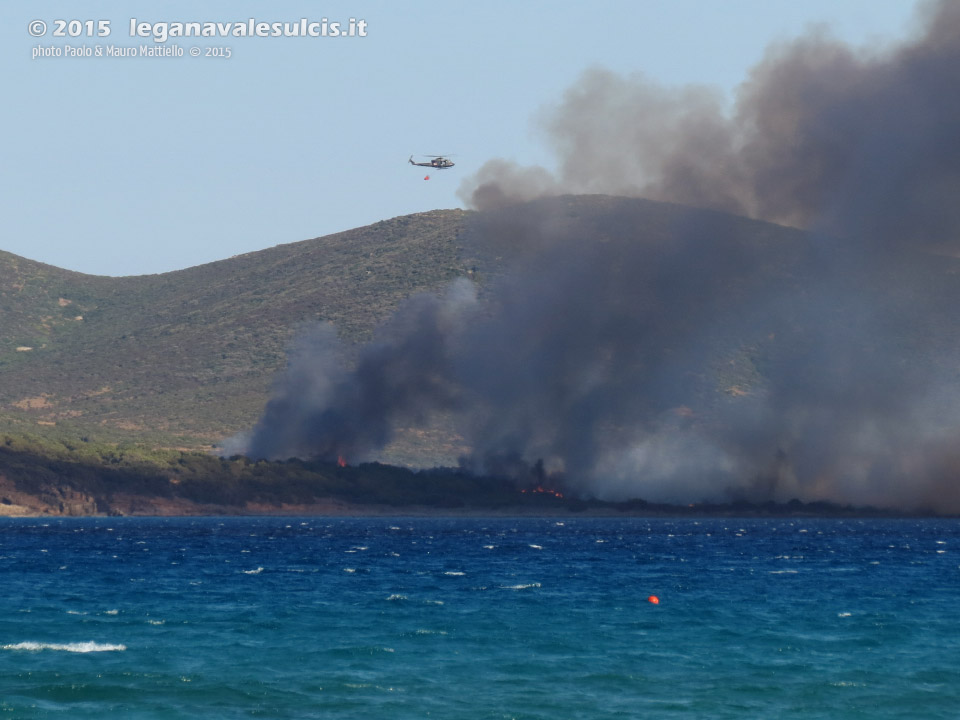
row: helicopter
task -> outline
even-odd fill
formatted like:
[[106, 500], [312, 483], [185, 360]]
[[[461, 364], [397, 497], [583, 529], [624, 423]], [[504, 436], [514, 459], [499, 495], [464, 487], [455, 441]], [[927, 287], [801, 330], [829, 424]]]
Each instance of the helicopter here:
[[412, 165], [437, 169], [447, 169], [453, 167], [455, 164], [446, 157], [442, 156], [424, 156], [433, 158], [426, 162], [414, 162], [412, 154], [409, 159], [409, 163]]

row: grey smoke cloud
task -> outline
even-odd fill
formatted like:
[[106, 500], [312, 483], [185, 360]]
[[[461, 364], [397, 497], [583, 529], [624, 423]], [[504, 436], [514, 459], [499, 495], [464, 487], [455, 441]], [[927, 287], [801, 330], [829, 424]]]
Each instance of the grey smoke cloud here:
[[[771, 49], [745, 82], [729, 113], [721, 96], [707, 88], [668, 88], [601, 70], [589, 70], [546, 117], [545, 130], [558, 154], [557, 173], [492, 159], [462, 185], [461, 194], [479, 212], [464, 240], [474, 253], [508, 257], [507, 271], [484, 288], [480, 303], [470, 282], [461, 279], [445, 295], [412, 297], [349, 368], [330, 327], [302, 341], [245, 449], [253, 457], [374, 458], [396, 427], [416, 425], [440, 410], [450, 417], [472, 450], [462, 463], [475, 472], [515, 476], [522, 483], [547, 473], [574, 493], [611, 499], [639, 497], [661, 501], [818, 499], [960, 512], [960, 373], [960, 331], [953, 310], [960, 297], [954, 260], [925, 253], [960, 240], [960, 3], [927, 4], [923, 33], [898, 46], [866, 55], [817, 32]], [[698, 210], [623, 198], [569, 198], [564, 193], [643, 197], [702, 208]], [[728, 212], [806, 229], [773, 233]]]
[[278, 382], [260, 420], [251, 433], [228, 444], [229, 451], [240, 451], [255, 458], [288, 459], [293, 457], [361, 460], [388, 443], [395, 426], [421, 423], [432, 411], [455, 408], [461, 391], [453, 381], [453, 344], [463, 323], [462, 317], [476, 302], [474, 286], [465, 279], [454, 282], [442, 298], [424, 293], [411, 298], [361, 351], [355, 365], [350, 368], [347, 353], [331, 324], [323, 324], [302, 335], [291, 353], [287, 369]]
[[725, 97], [707, 87], [664, 88], [640, 75], [624, 76], [602, 69], [589, 70], [543, 118], [543, 130], [558, 159], [556, 173], [493, 159], [462, 185], [460, 195], [468, 205], [484, 210], [511, 201], [562, 193], [603, 193], [677, 202], [845, 236], [869, 237], [874, 242], [952, 242], [960, 216], [958, 165], [960, 161], [960, 94], [955, 70], [960, 59], [960, 3], [945, 1], [923, 5], [923, 30], [916, 38], [882, 51], [856, 50], [817, 30], [791, 42], [773, 46], [740, 87], [731, 112], [726, 111]]

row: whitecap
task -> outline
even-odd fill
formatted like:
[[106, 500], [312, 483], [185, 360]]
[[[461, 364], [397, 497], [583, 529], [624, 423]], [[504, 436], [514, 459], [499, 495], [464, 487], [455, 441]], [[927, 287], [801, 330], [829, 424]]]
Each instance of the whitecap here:
[[406, 595], [399, 594], [392, 594], [386, 598], [389, 601], [401, 601], [409, 599]]
[[542, 583], [536, 582], [532, 583], [522, 584], [507, 586], [499, 586], [503, 589], [516, 590], [520, 590], [532, 588], [540, 588]]
[[110, 610], [104, 611], [104, 614], [109, 615], [118, 615], [119, 611], [116, 609], [112, 609]]
[[443, 575], [450, 576], [463, 576], [467, 573], [460, 571], [446, 571]]
[[535, 549], [542, 550], [543, 548], [543, 546], [535, 544], [529, 544], [529, 547]]
[[496, 547], [493, 545], [484, 545], [483, 548], [486, 549], [493, 549]]
[[50, 650], [71, 652], [78, 653], [99, 652], [116, 651], [124, 651], [127, 649], [125, 645], [119, 644], [107, 644], [88, 641], [86, 642], [64, 643], [66, 644], [56, 643], [22, 642], [20, 643], [3, 645], [1, 649], [8, 650], [18, 650], [33, 651]]
[[837, 616], [842, 618], [851, 617], [852, 613], [848, 612], [839, 612]]
[[244, 574], [253, 575], [259, 574], [265, 569], [261, 566], [253, 570], [246, 570], [242, 571]]
[[149, 619], [147, 622], [152, 625], [161, 625], [165, 624], [165, 620], [157, 620]]
[[769, 574], [796, 574], [799, 572], [796, 570], [777, 570], [773, 571], [769, 571]]
[[353, 568], [344, 568], [343, 571], [349, 573], [355, 573], [357, 569]]

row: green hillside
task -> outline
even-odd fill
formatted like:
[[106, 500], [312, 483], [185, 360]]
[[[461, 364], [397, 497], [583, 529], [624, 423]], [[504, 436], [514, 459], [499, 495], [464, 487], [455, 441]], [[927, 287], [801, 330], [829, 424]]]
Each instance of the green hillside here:
[[262, 407], [274, 372], [283, 366], [291, 335], [303, 324], [320, 320], [332, 321], [347, 341], [367, 339], [378, 322], [409, 294], [437, 287], [464, 272], [457, 245], [466, 213], [453, 209], [406, 216], [330, 236], [283, 245], [184, 270], [156, 275], [116, 278], [82, 275], [0, 252], [0, 408], [8, 423], [32, 425], [37, 430], [61, 426], [85, 428], [107, 436], [135, 435], [194, 447], [207, 444], [251, 424]]
[[[580, 234], [585, 242], [600, 242], [628, 228], [642, 227], [645, 236], [663, 239], [678, 227], [703, 226], [705, 244], [717, 237], [749, 254], [761, 277], [731, 281], [729, 297], [787, 287], [798, 297], [815, 296], [821, 280], [811, 259], [811, 237], [803, 232], [766, 223], [663, 203], [602, 196], [577, 196], [543, 200], [487, 214], [447, 209], [405, 216], [329, 236], [279, 246], [180, 271], [156, 275], [114, 278], [78, 274], [0, 252], [0, 431], [191, 449], [202, 449], [252, 425], [262, 410], [275, 374], [283, 365], [292, 336], [307, 323], [329, 320], [347, 342], [364, 341], [404, 298], [423, 290], [436, 290], [459, 275], [485, 280], [525, 250], [516, 243], [513, 229], [534, 226], [548, 216], [551, 226]], [[710, 388], [691, 384], [698, 412], [750, 392], [763, 382], [770, 346], [804, 341], [810, 319], [781, 311], [777, 326], [746, 338], [736, 327], [712, 329], [717, 381]], [[898, 296], [922, 287], [939, 307], [954, 307], [960, 300], [960, 260], [915, 252], [889, 273], [891, 307]], [[948, 372], [960, 342], [960, 324], [955, 313], [936, 313], [909, 325], [917, 361]], [[441, 431], [422, 429], [406, 433], [388, 459], [414, 464], [418, 457], [446, 459], [458, 455], [457, 439]]]

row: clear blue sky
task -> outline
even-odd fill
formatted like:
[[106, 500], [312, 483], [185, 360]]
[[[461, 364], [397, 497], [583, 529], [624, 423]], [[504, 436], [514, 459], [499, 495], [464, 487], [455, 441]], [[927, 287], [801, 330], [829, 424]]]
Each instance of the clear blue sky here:
[[[731, 95], [771, 42], [794, 38], [816, 22], [857, 46], [901, 40], [914, 25], [913, 0], [672, 0], [469, 2], [455, 0], [164, 2], [67, 2], [5, 2], [0, 5], [0, 114], [4, 136], [0, 149], [0, 249], [72, 270], [110, 275], [165, 272], [276, 245], [332, 233], [408, 213], [461, 206], [455, 192], [461, 179], [495, 156], [550, 167], [552, 159], [536, 130], [536, 117], [590, 66], [646, 75], [666, 85], [702, 83], [720, 87]], [[156, 45], [151, 38], [130, 38], [130, 18], [143, 22], [273, 22], [366, 20], [367, 37], [167, 39], [185, 51], [180, 58], [32, 57], [33, 47]], [[109, 38], [51, 38], [57, 20], [110, 20]], [[406, 163], [410, 153], [455, 153], [456, 168], [429, 174]], [[230, 47], [231, 58], [189, 57], [190, 47]], [[31, 20], [46, 21], [48, 34], [36, 39], [27, 31]]]

